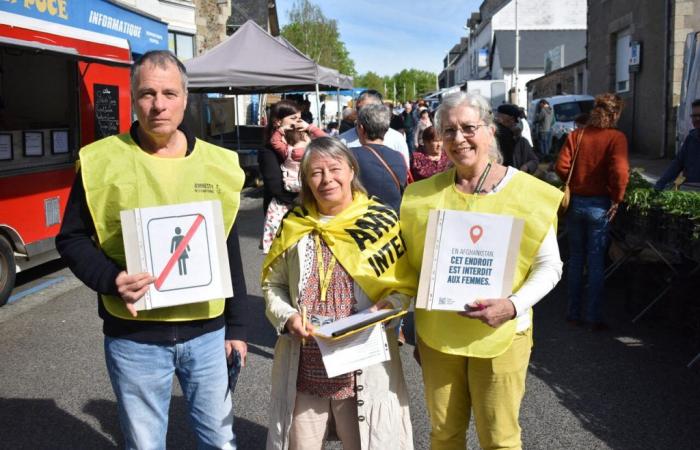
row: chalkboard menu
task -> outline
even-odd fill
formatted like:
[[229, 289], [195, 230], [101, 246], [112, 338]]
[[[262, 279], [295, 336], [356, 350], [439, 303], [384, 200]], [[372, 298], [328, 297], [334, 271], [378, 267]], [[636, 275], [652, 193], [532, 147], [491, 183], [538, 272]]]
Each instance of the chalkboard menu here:
[[94, 84], [95, 140], [119, 133], [119, 87], [112, 85]]

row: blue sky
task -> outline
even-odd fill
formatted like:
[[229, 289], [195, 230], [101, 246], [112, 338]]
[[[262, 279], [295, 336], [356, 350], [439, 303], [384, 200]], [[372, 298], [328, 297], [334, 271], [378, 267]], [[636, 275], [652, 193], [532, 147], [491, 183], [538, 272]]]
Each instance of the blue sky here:
[[[463, 27], [473, 11], [477, 11], [482, 0], [424, 0], [420, 1], [380, 0], [310, 0], [321, 8], [324, 15], [337, 21], [340, 34], [354, 62], [358, 73], [363, 74], [370, 70], [381, 75], [392, 75], [404, 69], [414, 68], [437, 73], [442, 69], [442, 61], [448, 50], [463, 36], [467, 36], [467, 31]], [[295, 0], [276, 0], [280, 27], [288, 23], [288, 13]]]

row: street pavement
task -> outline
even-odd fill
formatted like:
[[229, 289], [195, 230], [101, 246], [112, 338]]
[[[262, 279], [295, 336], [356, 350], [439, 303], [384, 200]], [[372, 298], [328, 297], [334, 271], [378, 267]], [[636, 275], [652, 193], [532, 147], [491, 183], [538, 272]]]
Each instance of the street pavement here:
[[[664, 321], [663, 308], [673, 308], [672, 299], [665, 299], [640, 322], [632, 325], [630, 308], [638, 307], [641, 301], [626, 300], [627, 281], [622, 274], [613, 280], [618, 287], [609, 290], [608, 312], [612, 331], [594, 333], [568, 324], [563, 320], [565, 301], [563, 282], [535, 308], [534, 347], [521, 414], [525, 449], [699, 449], [700, 398], [700, 363], [690, 369], [685, 366], [694, 355], [692, 344]], [[65, 268], [19, 288], [17, 292], [48, 278], [60, 280], [50, 287], [0, 309], [0, 449], [101, 449], [122, 446], [116, 406], [104, 365], [101, 323], [96, 312], [95, 294], [80, 284]], [[238, 222], [251, 310], [248, 364], [240, 376], [234, 398], [236, 417], [235, 428], [241, 449], [264, 449], [270, 373], [276, 335], [266, 320], [259, 282], [259, 273], [263, 257], [258, 247], [263, 218], [259, 192], [246, 190]], [[429, 449], [429, 426], [424, 405], [420, 370], [412, 357], [413, 345], [402, 346], [401, 355], [410, 392], [415, 448]], [[168, 438], [168, 449], [194, 449], [196, 444], [188, 423], [185, 404], [179, 387], [174, 383]], [[472, 424], [469, 437], [469, 448], [479, 449]], [[336, 442], [327, 448], [341, 448]]]

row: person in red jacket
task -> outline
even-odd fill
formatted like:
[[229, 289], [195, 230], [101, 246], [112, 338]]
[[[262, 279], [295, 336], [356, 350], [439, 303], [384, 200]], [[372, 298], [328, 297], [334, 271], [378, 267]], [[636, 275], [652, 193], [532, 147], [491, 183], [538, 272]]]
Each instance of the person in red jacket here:
[[588, 282], [587, 295], [587, 310], [585, 318], [592, 330], [604, 330], [608, 328], [603, 319], [605, 254], [609, 239], [609, 225], [616, 213], [619, 204], [623, 199], [629, 176], [628, 149], [626, 136], [615, 128], [623, 109], [623, 100], [618, 95], [607, 93], [597, 96], [587, 125], [570, 133], [559, 155], [555, 169], [561, 179], [566, 181], [570, 170], [573, 170], [570, 182], [571, 200], [565, 217], [568, 234], [569, 247], [568, 276], [568, 304], [567, 321], [582, 325], [583, 272], [586, 265]]

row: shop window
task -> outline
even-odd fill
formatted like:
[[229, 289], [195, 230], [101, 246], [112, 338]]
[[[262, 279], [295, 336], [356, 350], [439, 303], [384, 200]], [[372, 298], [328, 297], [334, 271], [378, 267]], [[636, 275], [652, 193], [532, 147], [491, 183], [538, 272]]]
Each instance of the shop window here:
[[169, 31], [168, 36], [168, 40], [169, 50], [173, 52], [181, 60], [186, 60], [194, 57], [195, 44], [193, 35]]
[[617, 34], [616, 48], [615, 81], [615, 91], [619, 93], [629, 91], [629, 52], [630, 36], [629, 31], [624, 31]]

